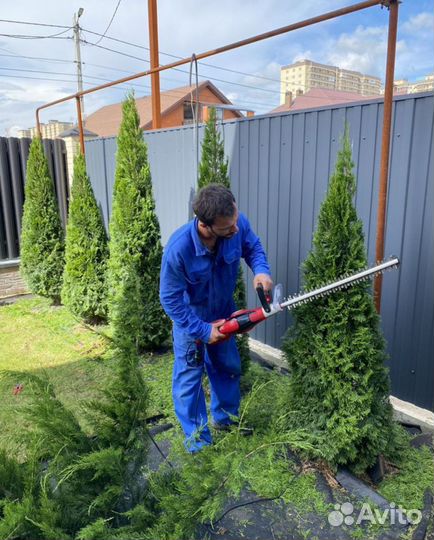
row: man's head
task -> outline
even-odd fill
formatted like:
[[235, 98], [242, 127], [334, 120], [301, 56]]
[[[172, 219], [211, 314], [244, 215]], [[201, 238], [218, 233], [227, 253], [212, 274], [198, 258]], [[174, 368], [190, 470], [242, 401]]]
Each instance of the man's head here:
[[238, 218], [238, 212], [234, 196], [229, 189], [220, 184], [210, 184], [200, 190], [197, 194], [193, 202], [193, 210], [199, 220], [202, 232], [206, 229], [209, 234], [216, 238], [229, 238], [238, 232], [237, 222]]

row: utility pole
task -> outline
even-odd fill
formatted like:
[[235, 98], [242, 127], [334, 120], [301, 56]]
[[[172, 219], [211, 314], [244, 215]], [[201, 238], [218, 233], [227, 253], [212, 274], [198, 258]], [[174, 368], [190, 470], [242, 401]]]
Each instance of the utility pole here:
[[[150, 52], [150, 63], [151, 69], [155, 68], [159, 66], [158, 35], [157, 5], [155, 0], [148, 0], [148, 18], [149, 30]], [[160, 93], [160, 76], [159, 72], [151, 73], [152, 112], [152, 128], [157, 129], [161, 127], [161, 116]]]
[[[79, 92], [83, 91], [82, 67], [80, 47], [80, 31], [79, 20], [84, 10], [83, 8], [79, 8], [78, 13], [74, 14], [73, 23], [74, 36], [75, 50], [75, 61], [77, 69], [77, 88]], [[84, 116], [84, 105], [83, 98], [84, 97], [80, 96], [81, 113], [82, 115], [81, 122]]]

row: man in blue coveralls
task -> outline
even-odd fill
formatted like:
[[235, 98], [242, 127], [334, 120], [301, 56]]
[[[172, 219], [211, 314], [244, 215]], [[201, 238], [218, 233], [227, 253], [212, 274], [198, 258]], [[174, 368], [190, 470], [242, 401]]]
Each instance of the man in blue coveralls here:
[[238, 211], [234, 196], [230, 190], [219, 184], [210, 184], [199, 191], [193, 202], [193, 209], [196, 217], [173, 233], [164, 250], [160, 280], [160, 299], [164, 309], [173, 322], [173, 344], [175, 357], [172, 388], [175, 412], [186, 436], [185, 445], [189, 452], [197, 452], [204, 446], [212, 443], [201, 376], [205, 367], [210, 382], [212, 426], [218, 429], [228, 429], [239, 411], [240, 397], [240, 358], [233, 335], [229, 339], [219, 331], [215, 321], [230, 316], [236, 309], [233, 298], [241, 256], [254, 273], [254, 289], [261, 283], [265, 291], [270, 291], [273, 285], [266, 256], [260, 241], [251, 228], [248, 219]]

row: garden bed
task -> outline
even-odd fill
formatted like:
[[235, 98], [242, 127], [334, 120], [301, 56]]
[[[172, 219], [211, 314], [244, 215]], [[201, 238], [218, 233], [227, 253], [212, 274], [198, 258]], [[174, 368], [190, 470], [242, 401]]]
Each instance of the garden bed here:
[[[214, 446], [195, 456], [186, 455], [182, 446], [182, 435], [174, 416], [171, 398], [171, 375], [172, 355], [167, 353], [142, 357], [143, 373], [149, 388], [149, 415], [163, 415], [152, 428], [157, 446], [151, 443], [144, 481], [154, 490], [160, 512], [159, 519], [147, 534], [160, 538], [179, 539], [183, 537], [236, 539], [243, 537], [252, 540], [314, 538], [428, 538], [432, 528], [425, 531], [432, 501], [428, 490], [434, 483], [433, 455], [428, 440], [412, 434], [414, 447], [409, 444], [394, 465], [390, 464], [386, 476], [379, 486], [369, 486], [389, 502], [407, 509], [424, 510], [423, 522], [418, 527], [398, 523], [381, 525], [364, 521], [360, 526], [350, 520], [338, 524], [340, 519], [357, 517], [364, 502], [357, 494], [347, 492], [336, 479], [336, 474], [319, 461], [312, 463], [290, 449], [303, 446], [302, 433], [284, 435], [270, 431], [270, 417], [276, 409], [280, 393], [285, 392], [286, 378], [255, 363], [243, 382], [243, 422], [255, 428], [253, 437], [241, 437], [236, 430], [227, 434], [216, 434]], [[20, 370], [47, 374], [61, 400], [73, 410], [80, 422], [84, 422], [81, 404], [97, 395], [110, 376], [113, 359], [109, 348], [110, 336], [108, 329], [85, 327], [62, 307], [52, 307], [46, 300], [22, 298], [13, 304], [0, 307], [2, 338], [0, 345], [0, 370]], [[29, 401], [25, 386], [17, 393], [9, 382], [0, 381], [2, 397], [0, 446], [13, 454], [22, 452], [23, 433], [32, 428], [21, 419], [20, 411]], [[172, 422], [174, 428], [158, 433], [159, 426]], [[381, 510], [378, 502], [371, 504], [372, 511]]]

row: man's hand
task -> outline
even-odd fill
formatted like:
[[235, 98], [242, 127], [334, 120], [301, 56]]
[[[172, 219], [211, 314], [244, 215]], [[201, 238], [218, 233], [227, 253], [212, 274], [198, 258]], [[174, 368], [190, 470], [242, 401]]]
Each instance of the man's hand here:
[[271, 278], [268, 274], [256, 274], [253, 281], [253, 286], [256, 291], [257, 286], [261, 284], [262, 284], [265, 293], [269, 291], [270, 295], [273, 288], [273, 282]]
[[225, 319], [221, 319], [223, 320], [216, 321], [212, 323], [212, 329], [208, 344], [214, 344], [225, 340], [228, 339], [228, 336], [219, 332], [218, 327], [222, 325]]

